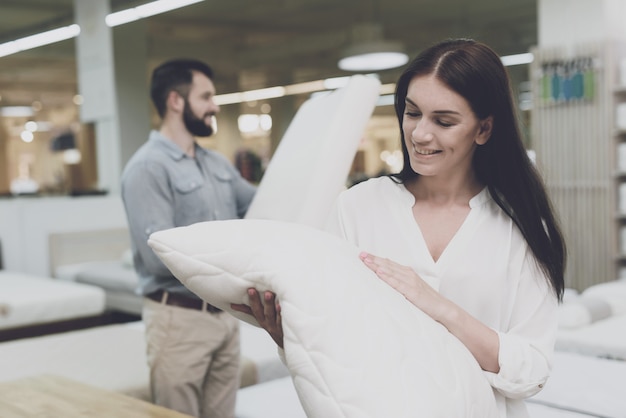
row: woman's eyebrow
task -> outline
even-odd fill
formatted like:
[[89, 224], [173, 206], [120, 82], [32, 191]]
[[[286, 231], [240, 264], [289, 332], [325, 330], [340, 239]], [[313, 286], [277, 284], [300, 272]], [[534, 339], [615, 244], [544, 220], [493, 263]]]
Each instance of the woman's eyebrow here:
[[[460, 115], [460, 113], [456, 111], [450, 110], [437, 110], [432, 112], [435, 114], [442, 115]], [[417, 108], [420, 108], [412, 100], [407, 97], [405, 100], [406, 103], [411, 105]]]

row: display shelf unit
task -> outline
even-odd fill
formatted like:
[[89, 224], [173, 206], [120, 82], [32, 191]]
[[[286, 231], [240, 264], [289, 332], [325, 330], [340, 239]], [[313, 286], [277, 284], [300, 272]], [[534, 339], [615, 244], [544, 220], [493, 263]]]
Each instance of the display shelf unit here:
[[[622, 80], [617, 74], [622, 73], [616, 69], [615, 76], [616, 82], [613, 88], [613, 139], [615, 146], [615, 168], [616, 212], [615, 223], [617, 232], [616, 270], [616, 277], [622, 277], [626, 275], [626, 114], [620, 115], [619, 106], [626, 106], [626, 80]], [[617, 62], [613, 64], [617, 67]]]
[[[615, 42], [607, 41], [575, 46], [532, 49], [534, 60], [529, 69], [534, 100], [531, 117], [531, 145], [536, 154], [537, 163], [562, 226], [568, 250], [568, 259], [566, 271], [566, 286], [582, 290], [594, 284], [614, 280], [622, 270], [626, 271], [626, 251], [622, 251], [622, 227], [626, 238], [626, 200], [620, 209], [619, 191], [621, 184], [626, 184], [626, 159], [619, 165], [619, 144], [626, 144], [626, 129], [618, 129], [615, 120], [616, 106], [621, 101], [626, 102], [626, 85], [618, 84], [617, 69], [623, 47]], [[547, 89], [563, 89], [551, 96], [545, 93]], [[580, 93], [581, 87], [584, 94], [573, 95], [571, 91]], [[626, 156], [626, 148], [621, 148], [623, 155]], [[626, 197], [626, 185], [623, 190]]]

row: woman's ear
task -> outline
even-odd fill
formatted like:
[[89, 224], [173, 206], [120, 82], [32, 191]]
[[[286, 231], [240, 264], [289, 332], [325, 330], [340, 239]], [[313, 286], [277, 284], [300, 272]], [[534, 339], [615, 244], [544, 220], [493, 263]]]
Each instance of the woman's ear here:
[[488, 142], [491, 136], [493, 125], [493, 116], [490, 116], [480, 121], [480, 129], [476, 138], [475, 142], [479, 145], [483, 145]]

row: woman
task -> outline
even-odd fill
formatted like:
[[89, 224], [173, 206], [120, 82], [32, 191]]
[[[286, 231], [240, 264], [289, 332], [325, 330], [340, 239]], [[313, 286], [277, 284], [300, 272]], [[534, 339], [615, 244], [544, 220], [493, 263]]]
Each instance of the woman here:
[[[445, 40], [424, 51], [408, 65], [397, 83], [395, 99], [396, 112], [401, 129], [404, 166], [400, 173], [368, 180], [340, 194], [328, 228], [363, 249], [361, 258], [366, 265], [417, 307], [442, 324], [466, 346], [479, 363], [493, 388], [502, 417], [528, 417], [523, 400], [541, 390], [550, 373], [557, 321], [557, 307], [564, 289], [565, 245], [542, 182], [525, 151], [517, 122], [508, 76], [497, 54], [486, 45], [467, 39]], [[280, 323], [280, 307], [271, 293], [263, 294], [263, 304], [257, 291], [250, 289], [251, 306], [238, 309], [252, 314], [281, 347], [283, 338]]]

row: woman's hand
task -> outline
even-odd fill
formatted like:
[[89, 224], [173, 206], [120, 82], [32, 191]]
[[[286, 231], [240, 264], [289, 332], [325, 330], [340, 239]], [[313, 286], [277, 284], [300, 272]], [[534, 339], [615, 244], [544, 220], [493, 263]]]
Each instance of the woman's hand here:
[[468, 348], [483, 369], [497, 374], [500, 367], [498, 362], [499, 348], [499, 338], [497, 333], [470, 315], [455, 304], [442, 296], [409, 267], [401, 265], [390, 260], [362, 252], [359, 256], [366, 266], [376, 273], [378, 277], [390, 285], [414, 305], [435, 320], [442, 324]]
[[284, 338], [283, 334], [281, 318], [281, 309], [274, 293], [267, 291], [263, 294], [264, 303], [261, 299], [260, 293], [254, 287], [247, 290], [250, 305], [240, 304], [231, 304], [231, 308], [236, 311], [244, 313], [253, 316], [261, 327], [267, 331], [279, 347], [283, 348], [283, 342]]
[[388, 259], [375, 256], [365, 252], [361, 252], [359, 256], [366, 266], [375, 273], [380, 278], [400, 293], [408, 300], [417, 307], [436, 320], [441, 320], [442, 310], [445, 301], [437, 291], [427, 283], [414, 271], [409, 267], [401, 265]]

